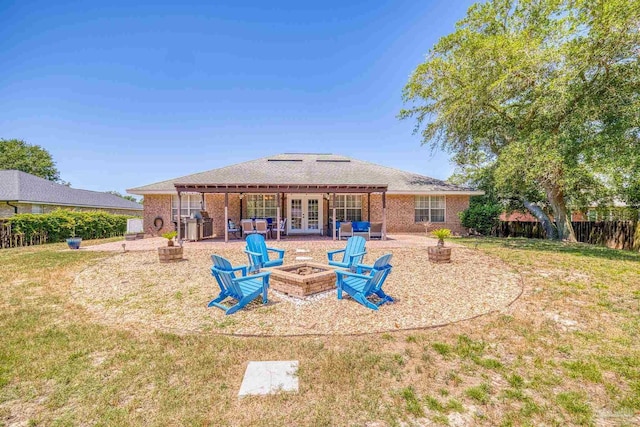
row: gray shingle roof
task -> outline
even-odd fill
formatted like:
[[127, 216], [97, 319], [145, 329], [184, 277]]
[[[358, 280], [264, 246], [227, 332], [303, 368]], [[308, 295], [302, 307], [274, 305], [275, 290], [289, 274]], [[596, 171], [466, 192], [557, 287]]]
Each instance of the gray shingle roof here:
[[389, 193], [471, 193], [472, 189], [454, 185], [438, 179], [333, 154], [289, 154], [285, 153], [211, 170], [126, 190], [134, 194], [145, 194], [175, 192], [174, 184], [245, 184], [249, 185], [264, 184], [319, 185], [387, 185]]
[[71, 188], [33, 175], [17, 170], [0, 170], [0, 201], [16, 201], [46, 204], [56, 204], [68, 206], [103, 208], [143, 211], [143, 205], [127, 200], [112, 194], [101, 192]]

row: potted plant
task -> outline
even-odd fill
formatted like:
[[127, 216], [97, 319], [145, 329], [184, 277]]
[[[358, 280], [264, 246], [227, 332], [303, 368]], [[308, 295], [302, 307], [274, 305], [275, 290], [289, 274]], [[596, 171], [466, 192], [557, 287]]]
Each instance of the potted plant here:
[[437, 263], [446, 263], [451, 262], [451, 248], [444, 246], [444, 240], [451, 236], [451, 230], [444, 228], [431, 231], [431, 235], [432, 235], [438, 239], [437, 245], [428, 247], [428, 255], [429, 261]]
[[182, 260], [183, 252], [182, 246], [174, 246], [174, 239], [177, 235], [176, 231], [171, 232], [165, 233], [161, 236], [167, 239], [167, 246], [158, 247], [159, 261], [162, 263], [174, 262]]
[[172, 247], [174, 246], [174, 241], [173, 239], [177, 236], [177, 232], [176, 231], [173, 231], [169, 232], [162, 234], [162, 237], [166, 238], [168, 241], [167, 246]]
[[75, 236], [75, 221], [72, 220], [71, 224], [72, 224], [71, 234], [70, 232], [71, 237], [66, 239], [69, 249], [79, 249], [81, 244], [82, 238], [78, 237]]

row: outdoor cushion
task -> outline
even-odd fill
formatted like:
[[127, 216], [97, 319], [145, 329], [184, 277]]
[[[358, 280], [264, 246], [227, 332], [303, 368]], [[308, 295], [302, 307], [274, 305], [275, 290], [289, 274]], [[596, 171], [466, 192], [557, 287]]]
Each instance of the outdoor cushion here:
[[367, 221], [354, 221], [353, 223], [352, 221], [353, 227], [353, 231], [356, 232], [368, 232], [369, 230], [370, 223]]

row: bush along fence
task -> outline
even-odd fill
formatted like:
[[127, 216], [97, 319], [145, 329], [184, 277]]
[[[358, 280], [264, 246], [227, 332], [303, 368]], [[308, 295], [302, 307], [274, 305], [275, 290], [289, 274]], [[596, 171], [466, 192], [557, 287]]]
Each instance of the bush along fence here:
[[[576, 237], [579, 242], [605, 246], [616, 249], [635, 250], [640, 249], [640, 222], [636, 221], [600, 221], [596, 222], [582, 221], [572, 222]], [[538, 238], [546, 238], [545, 231], [540, 222], [501, 221], [499, 225], [494, 229], [492, 235], [496, 237], [515, 237]]]
[[0, 220], [0, 248], [6, 248], [42, 244], [48, 242], [61, 242], [70, 237], [78, 237], [84, 239], [106, 238], [123, 235], [126, 231], [127, 220], [131, 216], [110, 214], [102, 211], [81, 212], [60, 209], [47, 214], [19, 214], [6, 219]]

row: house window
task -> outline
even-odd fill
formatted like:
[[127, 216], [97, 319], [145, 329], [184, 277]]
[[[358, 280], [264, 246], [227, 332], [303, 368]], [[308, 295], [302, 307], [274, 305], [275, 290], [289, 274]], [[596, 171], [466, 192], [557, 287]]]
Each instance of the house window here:
[[445, 196], [415, 196], [415, 223], [424, 222], [445, 222], [445, 209], [446, 205]]
[[42, 205], [34, 204], [31, 206], [31, 210], [33, 214], [43, 214], [44, 212], [44, 206]]
[[[193, 212], [194, 214], [202, 209], [202, 194], [184, 194], [184, 192], [181, 196], [181, 217], [190, 217]], [[177, 219], [177, 215], [179, 203], [177, 195], [172, 195], [172, 218]]]
[[[359, 193], [354, 195], [348, 194], [340, 194], [335, 196], [336, 221], [362, 221], [362, 197]], [[330, 202], [330, 209], [333, 209], [333, 197]]]
[[270, 194], [251, 194], [246, 196], [247, 204], [247, 216], [250, 218], [277, 218], [277, 200], [276, 195]]

